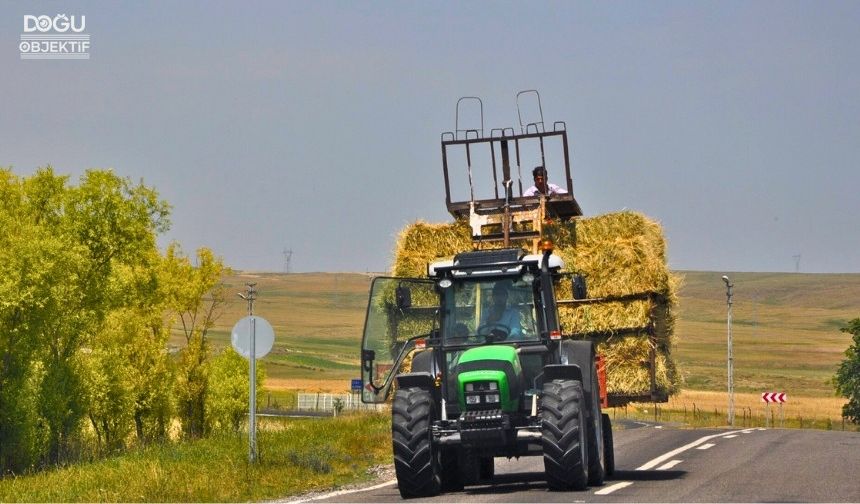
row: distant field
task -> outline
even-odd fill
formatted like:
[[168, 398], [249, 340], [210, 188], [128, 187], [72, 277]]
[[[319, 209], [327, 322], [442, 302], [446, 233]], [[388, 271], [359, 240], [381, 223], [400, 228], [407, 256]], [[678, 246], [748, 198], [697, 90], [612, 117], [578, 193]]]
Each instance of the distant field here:
[[[834, 397], [830, 381], [851, 340], [850, 335], [840, 332], [839, 328], [852, 318], [860, 317], [860, 274], [729, 273], [734, 285], [733, 334], [735, 389], [740, 392], [784, 391], [794, 395], [818, 397]], [[725, 287], [718, 273], [695, 272], [680, 272], [686, 279], [680, 291], [680, 315], [676, 331], [678, 341], [675, 352], [688, 388], [698, 390], [724, 390], [726, 382], [726, 308]]]
[[[729, 273], [734, 283], [733, 330], [735, 361], [735, 390], [740, 393], [759, 394], [764, 391], [786, 391], [790, 396], [789, 409], [801, 396], [808, 405], [811, 398], [822, 398], [820, 409], [837, 418], [840, 403], [829, 382], [850, 341], [849, 335], [840, 332], [838, 328], [851, 318], [860, 317], [860, 274]], [[255, 313], [268, 319], [275, 328], [276, 340], [272, 353], [265, 358], [269, 387], [275, 389], [304, 389], [339, 392], [348, 390], [350, 378], [358, 378], [358, 355], [370, 281], [369, 275], [346, 273], [311, 273], [307, 274], [243, 273], [227, 278], [231, 291], [240, 292], [248, 281], [258, 282], [259, 299], [255, 306]], [[724, 391], [726, 386], [726, 317], [725, 288], [720, 278], [723, 273], [682, 271], [684, 282], [680, 292], [679, 320], [675, 330], [677, 339], [673, 352], [676, 357], [688, 391]], [[212, 333], [216, 345], [229, 345], [229, 332], [234, 322], [246, 314], [246, 304], [236, 296]], [[173, 343], [180, 344], [182, 340], [177, 332]]]

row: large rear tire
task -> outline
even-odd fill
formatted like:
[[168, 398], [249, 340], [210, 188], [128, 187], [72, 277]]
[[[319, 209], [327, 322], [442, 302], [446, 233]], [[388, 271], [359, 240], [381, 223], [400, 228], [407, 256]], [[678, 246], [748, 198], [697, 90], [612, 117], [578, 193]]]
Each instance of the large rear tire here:
[[544, 463], [548, 485], [551, 490], [584, 490], [587, 486], [588, 475], [587, 470], [588, 465], [585, 434], [586, 434], [583, 389], [580, 381], [558, 379], [548, 383], [544, 383], [541, 401], [542, 439]]
[[434, 496], [440, 494], [441, 484], [438, 452], [431, 442], [431, 426], [436, 414], [433, 399], [429, 391], [418, 387], [397, 389], [392, 407], [392, 435], [395, 471], [401, 496], [405, 498]]

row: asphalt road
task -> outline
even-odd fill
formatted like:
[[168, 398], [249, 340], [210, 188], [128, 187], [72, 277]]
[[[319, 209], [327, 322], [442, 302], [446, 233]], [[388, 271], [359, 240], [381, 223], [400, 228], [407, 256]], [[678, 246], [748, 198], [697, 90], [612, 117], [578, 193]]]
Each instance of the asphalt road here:
[[[550, 492], [543, 480], [543, 458], [531, 457], [518, 460], [496, 459], [496, 476], [492, 485], [468, 487], [462, 492], [447, 493], [433, 499], [417, 499], [409, 502], [860, 502], [860, 433], [829, 431], [775, 429], [686, 429], [651, 423], [631, 422], [615, 432], [616, 474], [602, 486], [579, 492]], [[317, 497], [314, 502], [401, 502], [395, 482], [375, 485], [373, 489]]]

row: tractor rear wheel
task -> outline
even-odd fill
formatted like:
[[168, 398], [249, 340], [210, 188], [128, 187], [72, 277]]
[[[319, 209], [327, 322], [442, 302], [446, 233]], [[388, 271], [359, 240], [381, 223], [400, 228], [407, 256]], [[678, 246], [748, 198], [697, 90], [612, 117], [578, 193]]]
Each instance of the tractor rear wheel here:
[[584, 490], [587, 486], [588, 473], [587, 469], [588, 465], [586, 444], [585, 405], [582, 384], [579, 380], [556, 379], [549, 383], [544, 383], [541, 401], [542, 439], [544, 463], [548, 487], [553, 490]]
[[440, 493], [441, 486], [439, 462], [439, 455], [432, 443], [431, 434], [431, 425], [436, 415], [434, 402], [430, 392], [419, 387], [397, 389], [392, 407], [392, 435], [395, 471], [401, 496], [405, 498], [434, 496]]

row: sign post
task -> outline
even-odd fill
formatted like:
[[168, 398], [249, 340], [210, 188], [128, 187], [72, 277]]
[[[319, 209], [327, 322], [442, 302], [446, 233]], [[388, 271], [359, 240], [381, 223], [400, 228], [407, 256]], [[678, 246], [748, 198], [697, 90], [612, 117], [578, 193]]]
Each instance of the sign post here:
[[253, 315], [253, 303], [256, 298], [255, 283], [248, 283], [246, 292], [237, 294], [248, 303], [248, 315], [234, 325], [231, 335], [231, 342], [234, 349], [241, 355], [249, 359], [249, 460], [252, 464], [257, 458], [256, 427], [256, 359], [267, 355], [271, 349], [274, 341], [274, 332], [272, 327], [265, 319]]
[[765, 392], [761, 395], [763, 403], [765, 401], [766, 408], [765, 413], [766, 427], [769, 427], [770, 405], [771, 403], [775, 403], [779, 404], [781, 427], [784, 426], [784, 416], [783, 405], [787, 400], [787, 394], [784, 392]]

